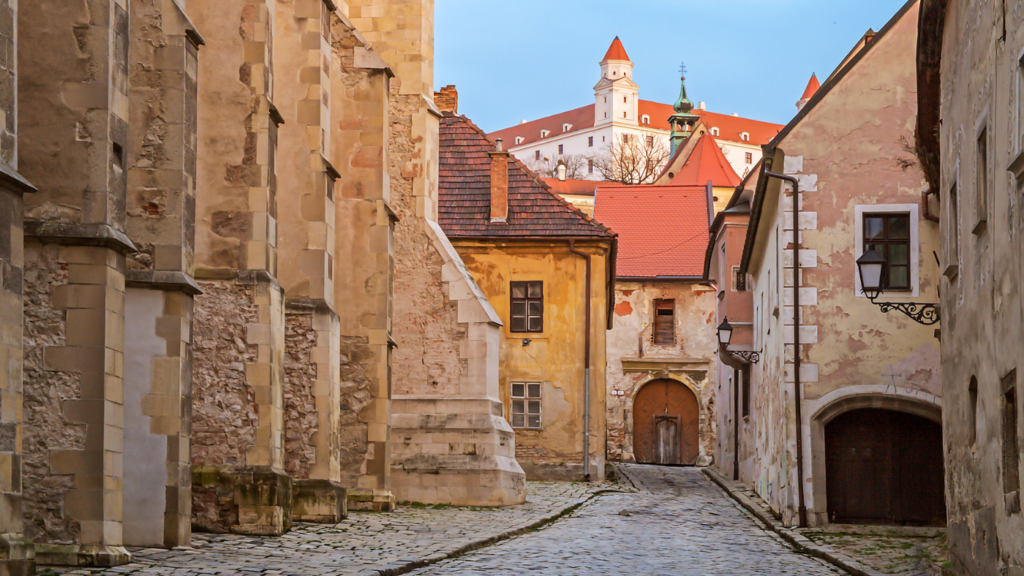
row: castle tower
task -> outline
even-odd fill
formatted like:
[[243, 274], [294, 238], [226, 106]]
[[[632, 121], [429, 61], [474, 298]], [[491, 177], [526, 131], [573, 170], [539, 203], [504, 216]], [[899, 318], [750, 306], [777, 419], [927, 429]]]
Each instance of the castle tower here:
[[685, 85], [685, 77], [681, 77], [681, 89], [679, 97], [673, 106], [674, 112], [669, 119], [672, 131], [671, 136], [671, 152], [674, 155], [679, 146], [689, 137], [697, 121], [700, 117], [692, 112], [694, 105], [687, 97]]
[[638, 87], [632, 80], [633, 63], [629, 58], [619, 38], [615, 37], [601, 62], [601, 79], [595, 87], [595, 126], [606, 125], [616, 122], [636, 124], [638, 116]]
[[820, 87], [820, 83], [813, 72], [804, 93], [796, 104], [799, 113], [814, 95]]

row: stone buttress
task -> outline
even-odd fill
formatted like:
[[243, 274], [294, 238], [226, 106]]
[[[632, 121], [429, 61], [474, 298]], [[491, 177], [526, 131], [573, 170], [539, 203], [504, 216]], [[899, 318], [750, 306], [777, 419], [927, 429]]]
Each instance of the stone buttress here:
[[277, 275], [277, 184], [278, 128], [284, 121], [274, 104], [274, 0], [229, 0], [190, 5], [190, 14], [208, 44], [204, 50], [218, 55], [200, 64], [198, 102], [197, 222], [195, 275], [203, 294], [196, 297], [194, 310], [193, 363], [192, 525], [197, 530], [254, 534], [282, 534], [292, 523], [292, 480], [285, 471], [284, 420], [285, 340], [285, 297]]

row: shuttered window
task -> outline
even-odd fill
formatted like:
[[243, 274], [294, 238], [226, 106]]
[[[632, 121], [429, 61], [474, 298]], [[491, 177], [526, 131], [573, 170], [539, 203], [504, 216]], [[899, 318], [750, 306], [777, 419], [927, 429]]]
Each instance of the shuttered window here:
[[750, 412], [750, 398], [751, 394], [750, 385], [751, 372], [749, 364], [745, 364], [741, 370], [742, 386], [742, 416], [745, 418], [749, 416]]
[[535, 281], [533, 282], [511, 282], [511, 332], [526, 333], [536, 333], [543, 332], [543, 282]]
[[674, 300], [668, 299], [659, 299], [655, 301], [655, 308], [653, 342], [657, 345], [675, 345], [674, 317]]
[[873, 213], [864, 215], [864, 251], [874, 250], [880, 252], [885, 259], [881, 280], [881, 287], [886, 290], [911, 290], [910, 251], [911, 247], [909, 214], [881, 214]]

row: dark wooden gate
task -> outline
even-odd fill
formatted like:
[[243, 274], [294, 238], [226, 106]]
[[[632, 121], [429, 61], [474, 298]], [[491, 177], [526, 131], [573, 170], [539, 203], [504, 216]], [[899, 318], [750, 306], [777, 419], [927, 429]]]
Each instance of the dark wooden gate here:
[[922, 417], [897, 411], [877, 409], [861, 409], [842, 414], [827, 424], [825, 430], [827, 494], [829, 518], [838, 523], [887, 523], [917, 525], [940, 525], [945, 522], [944, 481], [941, 425]]
[[688, 387], [678, 381], [665, 379], [650, 382], [641, 389], [634, 400], [634, 452], [637, 462], [646, 463], [694, 465], [699, 455], [699, 407], [696, 396]]

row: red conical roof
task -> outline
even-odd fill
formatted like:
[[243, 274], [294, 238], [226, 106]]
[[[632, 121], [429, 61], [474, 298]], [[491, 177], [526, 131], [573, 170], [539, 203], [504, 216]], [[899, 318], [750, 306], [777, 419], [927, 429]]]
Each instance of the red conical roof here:
[[820, 87], [820, 84], [815, 74], [812, 73], [812, 77], [810, 79], [803, 95], [802, 94], [801, 100], [808, 100], [813, 97], [813, 96]]
[[629, 61], [629, 58], [618, 36], [616, 36], [605, 55], [602, 61], [613, 60], [622, 60]]
[[710, 133], [703, 134], [679, 173], [671, 180], [670, 185], [705, 185], [710, 180], [715, 187], [736, 187], [742, 181], [724, 156], [715, 139]]

